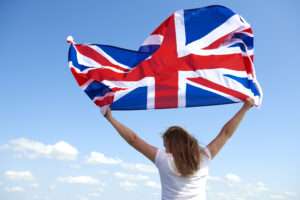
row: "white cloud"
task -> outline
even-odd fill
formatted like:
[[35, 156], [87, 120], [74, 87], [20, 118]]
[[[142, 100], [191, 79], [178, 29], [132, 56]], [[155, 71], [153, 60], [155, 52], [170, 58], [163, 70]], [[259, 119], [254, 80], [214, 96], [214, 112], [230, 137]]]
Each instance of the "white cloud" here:
[[31, 181], [35, 180], [34, 179], [34, 178], [31, 172], [29, 171], [17, 171], [9, 170], [4, 173], [4, 175], [7, 179], [14, 180]]
[[147, 176], [139, 174], [132, 174], [120, 172], [115, 172], [113, 175], [119, 179], [121, 179], [120, 186], [121, 188], [127, 191], [131, 191], [135, 189], [138, 185], [144, 182], [144, 185], [155, 189], [160, 188], [160, 184], [156, 182], [149, 180], [151, 179]]
[[237, 183], [241, 182], [241, 178], [237, 175], [235, 174], [229, 173], [225, 175], [225, 179], [231, 183]]
[[[103, 192], [103, 187], [98, 187], [97, 189], [96, 187], [96, 192]], [[103, 186], [107, 184], [105, 184], [100, 185]]]
[[58, 181], [67, 183], [72, 184], [83, 184], [94, 185], [98, 185], [100, 182], [96, 179], [89, 176], [70, 176], [66, 177], [58, 177], [57, 179]]
[[235, 200], [247, 200], [245, 198], [241, 197], [236, 197], [236, 196], [232, 199]]
[[132, 191], [136, 189], [137, 185], [136, 183], [128, 181], [122, 181], [124, 182], [120, 182], [120, 187], [125, 190], [128, 191]]
[[121, 162], [121, 167], [123, 167], [125, 169], [134, 171], [138, 171], [148, 173], [156, 173], [158, 172], [156, 168], [152, 165], [137, 163], [127, 163], [123, 162], [122, 164]]
[[261, 181], [255, 182], [248, 182], [245, 180], [242, 181], [241, 177], [233, 173], [229, 173], [224, 176], [208, 176], [209, 183], [208, 181], [208, 188], [212, 183], [214, 187], [210, 187], [210, 189], [207, 194], [208, 194], [209, 199], [230, 200], [258, 200], [262, 199], [271, 200], [287, 200], [296, 199], [297, 194], [293, 192], [288, 192], [272, 191], [265, 183]]
[[89, 156], [88, 157], [86, 162], [89, 164], [118, 164], [122, 162], [122, 160], [118, 159], [116, 159], [108, 157], [101, 153], [97, 152], [91, 152]]
[[286, 197], [280, 194], [271, 194], [270, 197], [272, 199], [279, 200], [286, 199]]
[[220, 182], [224, 180], [220, 177], [216, 176], [208, 176], [208, 181], [211, 181]]
[[118, 158], [114, 158], [107, 156], [102, 153], [98, 152], [92, 152], [87, 156], [86, 163], [91, 164], [105, 164], [118, 165], [120, 166], [124, 169], [132, 171], [137, 171], [145, 173], [158, 173], [158, 171], [155, 166], [147, 164], [139, 163], [131, 163], [125, 162]]
[[228, 196], [228, 194], [226, 194], [223, 192], [218, 192], [217, 194], [216, 192], [216, 196], [222, 199], [226, 199]]
[[256, 187], [257, 190], [262, 192], [267, 191], [269, 190], [266, 185], [262, 182], [257, 182]]
[[10, 192], [24, 192], [25, 191], [23, 187], [15, 186], [13, 187], [7, 187], [6, 186], [5, 191]]
[[161, 187], [160, 183], [158, 183], [154, 181], [149, 180], [145, 182], [145, 185], [152, 188], [158, 189], [162, 188]]
[[48, 187], [49, 189], [49, 191], [54, 191], [56, 187], [56, 186], [57, 185], [53, 184]]
[[98, 192], [91, 192], [93, 193], [88, 193], [88, 196], [93, 197], [98, 197], [102, 195]]
[[34, 183], [30, 185], [30, 187], [35, 189], [39, 187], [39, 184], [38, 183]]
[[284, 192], [284, 196], [285, 195], [289, 197], [296, 197], [297, 195], [297, 193], [293, 192]]
[[89, 200], [87, 197], [83, 196], [77, 196], [78, 200]]
[[108, 170], [104, 170], [102, 169], [98, 171], [98, 174], [101, 175], [108, 175], [109, 173], [109, 171]]
[[18, 153], [21, 156], [27, 157], [32, 159], [40, 157], [44, 157], [56, 159], [61, 160], [74, 160], [76, 159], [78, 154], [78, 150], [76, 148], [69, 144], [63, 141], [60, 141], [52, 145], [47, 145], [37, 141], [29, 139], [23, 138], [19, 138], [17, 139], [12, 140], [7, 144], [5, 145], [5, 149], [8, 149]]
[[116, 172], [115, 171], [114, 176], [120, 179], [124, 179], [130, 181], [135, 181], [148, 180], [149, 178], [149, 177], [144, 175], [138, 174], [131, 174], [119, 172]]
[[241, 178], [237, 175], [232, 173], [230, 173], [226, 174], [224, 177], [216, 176], [208, 176], [208, 181], [215, 182], [223, 183], [228, 185], [229, 183], [229, 185], [233, 183], [237, 183], [241, 182]]

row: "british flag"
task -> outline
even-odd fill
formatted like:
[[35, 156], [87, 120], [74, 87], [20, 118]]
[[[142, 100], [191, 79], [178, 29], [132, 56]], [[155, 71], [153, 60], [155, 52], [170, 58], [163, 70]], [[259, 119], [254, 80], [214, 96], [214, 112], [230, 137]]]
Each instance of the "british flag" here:
[[223, 6], [215, 5], [201, 8], [178, 10], [170, 16], [154, 30], [137, 51], [107, 45], [91, 44], [76, 44], [71, 36], [68, 40], [70, 44], [69, 53], [69, 67], [79, 85], [94, 103], [103, 109], [110, 105], [112, 110], [123, 110], [156, 109], [201, 106], [235, 103], [242, 101], [249, 97], [253, 98], [256, 105], [260, 105], [262, 101], [262, 91], [255, 74], [253, 62], [254, 55], [253, 32], [250, 25], [238, 14]]

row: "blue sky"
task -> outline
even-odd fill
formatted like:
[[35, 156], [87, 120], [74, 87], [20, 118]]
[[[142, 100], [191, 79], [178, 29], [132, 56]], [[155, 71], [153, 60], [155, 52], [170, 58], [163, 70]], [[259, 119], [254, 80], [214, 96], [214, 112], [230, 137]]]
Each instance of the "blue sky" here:
[[[1, 43], [0, 52], [2, 75], [0, 81], [2, 86], [0, 104], [0, 197], [5, 200], [30, 199], [77, 199], [81, 200], [92, 199], [160, 199], [159, 177], [153, 164], [125, 143], [101, 115], [99, 110], [78, 87], [67, 66], [67, 56], [68, 46], [64, 40], [71, 34], [77, 42], [108, 44], [136, 50], [142, 42], [159, 23], [177, 9], [201, 7], [213, 4], [225, 5], [242, 15], [253, 26], [255, 37], [255, 63], [257, 75], [264, 91], [264, 99], [262, 107], [250, 111], [234, 136], [211, 164], [208, 192], [209, 199], [248, 199], [299, 199], [300, 177], [299, 135], [300, 127], [300, 114], [298, 106], [300, 101], [299, 84], [299, 61], [300, 3], [296, 1], [270, 1], [264, 4], [260, 1], [193, 1], [189, 0], [143, 1], [67, 1], [34, 1], [0, 0]], [[176, 124], [185, 127], [203, 143], [208, 143], [241, 105], [231, 105], [165, 110], [114, 112], [114, 116], [137, 132], [141, 137], [158, 147], [162, 148], [162, 141], [160, 135], [168, 126]]]

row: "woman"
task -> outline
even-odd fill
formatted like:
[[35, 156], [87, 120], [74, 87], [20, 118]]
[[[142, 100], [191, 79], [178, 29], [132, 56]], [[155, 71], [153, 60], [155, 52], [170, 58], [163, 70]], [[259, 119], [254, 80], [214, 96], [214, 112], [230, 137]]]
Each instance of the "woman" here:
[[165, 150], [159, 149], [149, 144], [138, 136], [138, 135], [115, 119], [112, 115], [110, 109], [106, 112], [105, 117], [125, 140], [133, 147], [149, 159], [155, 164], [159, 171], [162, 189], [162, 200], [206, 200], [206, 182], [208, 175], [208, 162], [213, 159], [235, 131], [246, 113], [255, 103], [252, 99], [248, 98], [240, 109], [223, 127], [218, 135], [205, 147], [200, 147], [196, 139], [181, 127], [175, 126], [170, 127], [163, 135], [163, 139]]

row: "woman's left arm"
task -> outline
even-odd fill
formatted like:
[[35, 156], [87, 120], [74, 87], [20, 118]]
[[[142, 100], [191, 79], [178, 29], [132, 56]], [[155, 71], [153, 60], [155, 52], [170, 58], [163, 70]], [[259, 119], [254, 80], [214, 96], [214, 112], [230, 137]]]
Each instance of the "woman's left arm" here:
[[111, 111], [109, 107], [108, 109], [105, 115], [104, 114], [105, 117], [117, 131], [125, 140], [125, 141], [133, 147], [138, 151], [144, 155], [154, 163], [155, 159], [155, 156], [158, 149], [155, 147], [149, 144], [141, 138], [133, 131], [121, 123], [113, 117]]

